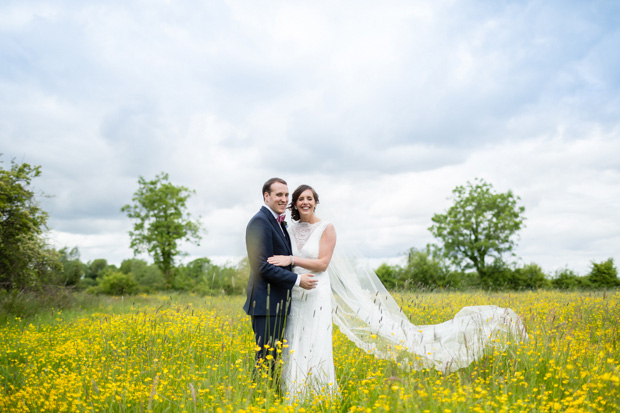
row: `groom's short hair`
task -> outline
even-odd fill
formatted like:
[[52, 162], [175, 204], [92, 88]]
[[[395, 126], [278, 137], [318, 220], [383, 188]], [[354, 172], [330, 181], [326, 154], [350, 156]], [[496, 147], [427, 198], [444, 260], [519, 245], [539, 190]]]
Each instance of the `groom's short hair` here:
[[283, 183], [281, 184], [288, 185], [287, 182], [280, 178], [276, 177], [275, 177], [266, 181], [263, 186], [262, 193], [263, 197], [266, 192], [271, 194], [271, 185], [276, 182]]

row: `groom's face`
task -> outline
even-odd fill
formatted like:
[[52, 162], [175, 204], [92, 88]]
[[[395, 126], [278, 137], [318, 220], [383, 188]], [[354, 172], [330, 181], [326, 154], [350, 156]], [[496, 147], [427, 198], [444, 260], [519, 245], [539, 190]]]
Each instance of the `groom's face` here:
[[275, 212], [279, 214], [283, 214], [286, 210], [289, 198], [289, 193], [287, 185], [277, 182], [276, 182], [271, 185], [270, 192], [265, 192], [264, 197], [265, 204]]

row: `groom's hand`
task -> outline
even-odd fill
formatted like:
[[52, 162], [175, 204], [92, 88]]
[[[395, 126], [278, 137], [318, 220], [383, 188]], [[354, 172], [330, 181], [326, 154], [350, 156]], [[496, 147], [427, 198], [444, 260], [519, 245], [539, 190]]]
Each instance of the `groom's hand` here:
[[315, 288], [318, 281], [314, 278], [314, 274], [308, 273], [304, 274], [301, 274], [300, 277], [301, 277], [300, 282], [300, 287], [305, 288], [303, 289], [309, 290]]

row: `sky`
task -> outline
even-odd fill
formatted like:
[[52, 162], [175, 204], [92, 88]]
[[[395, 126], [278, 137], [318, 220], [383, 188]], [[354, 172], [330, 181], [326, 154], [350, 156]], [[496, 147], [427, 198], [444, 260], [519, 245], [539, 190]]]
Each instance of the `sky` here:
[[207, 228], [199, 246], [186, 244], [184, 261], [207, 256], [217, 263], [234, 263], [245, 254], [244, 235], [247, 222], [262, 205], [262, 183], [275, 175], [286, 179], [291, 191], [300, 184], [311, 184], [321, 196], [317, 214], [335, 224], [339, 245], [354, 247], [375, 263], [397, 263], [408, 249], [436, 242], [429, 231], [432, 216], [450, 207], [452, 189], [480, 177], [500, 192], [512, 191], [525, 209], [526, 227], [520, 231], [513, 261], [519, 265], [537, 262], [549, 275], [567, 267], [584, 276], [594, 263], [620, 256], [620, 3], [613, 1], [310, 1], [118, 1], [6, 0], [0, 3], [0, 151], [4, 169], [12, 160], [41, 166], [42, 175], [33, 182], [44, 209], [49, 213], [50, 242], [57, 247], [78, 247], [84, 262], [103, 257], [115, 264], [133, 256], [128, 233], [133, 223], [120, 211], [137, 189], [139, 176], [148, 179], [167, 171], [171, 182], [197, 191], [188, 202], [189, 212]]

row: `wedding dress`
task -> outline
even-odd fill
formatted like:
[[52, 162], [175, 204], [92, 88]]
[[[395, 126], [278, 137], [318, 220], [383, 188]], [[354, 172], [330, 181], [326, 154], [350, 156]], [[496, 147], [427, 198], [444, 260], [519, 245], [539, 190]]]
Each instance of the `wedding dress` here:
[[[316, 289], [306, 290], [298, 286], [293, 287], [290, 313], [287, 318], [284, 337], [287, 347], [283, 349], [283, 359], [282, 382], [284, 393], [288, 392], [292, 399], [300, 401], [313, 393], [332, 393], [338, 391], [333, 360], [332, 341], [332, 294], [328, 272], [314, 273], [317, 281]], [[321, 221], [314, 224], [293, 221], [289, 228], [294, 256], [312, 259], [318, 259], [320, 239], [329, 222]], [[296, 265], [294, 271], [301, 274], [311, 272]]]
[[[504, 347], [507, 340], [526, 341], [528, 337], [520, 317], [512, 310], [491, 305], [464, 307], [450, 320], [436, 325], [414, 325], [409, 320], [372, 270], [360, 259], [349, 253], [345, 255], [336, 248], [327, 271], [315, 275], [318, 282], [316, 289], [310, 290], [293, 287], [291, 309], [284, 334], [288, 346], [283, 353], [284, 365], [282, 375], [284, 390], [299, 401], [312, 392], [338, 392], [334, 370], [332, 346], [332, 322], [358, 347], [379, 358], [396, 360], [402, 366], [414, 369], [433, 368], [446, 374], [467, 366], [484, 355], [485, 349], [495, 346]], [[293, 250], [295, 256], [307, 258], [318, 258], [321, 235], [328, 223], [323, 221], [313, 224], [292, 221], [291, 227]], [[307, 273], [306, 269], [295, 267], [296, 273]]]

